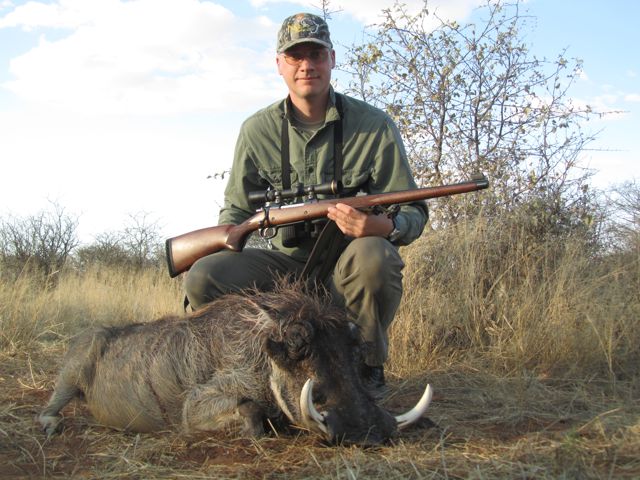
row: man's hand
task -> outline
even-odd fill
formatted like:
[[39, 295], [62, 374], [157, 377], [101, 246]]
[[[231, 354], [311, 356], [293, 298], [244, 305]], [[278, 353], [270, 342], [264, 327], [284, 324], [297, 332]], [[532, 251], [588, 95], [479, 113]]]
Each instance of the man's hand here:
[[393, 231], [393, 223], [391, 219], [385, 215], [371, 215], [357, 210], [346, 204], [338, 203], [333, 207], [329, 207], [327, 217], [331, 220], [335, 221], [339, 229], [346, 235], [355, 238], [370, 236], [375, 236], [386, 237]]

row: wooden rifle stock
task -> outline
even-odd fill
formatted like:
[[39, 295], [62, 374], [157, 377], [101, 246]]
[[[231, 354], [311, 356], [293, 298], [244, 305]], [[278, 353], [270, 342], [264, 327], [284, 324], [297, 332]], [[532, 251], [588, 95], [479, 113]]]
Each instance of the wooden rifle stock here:
[[475, 191], [487, 188], [489, 184], [485, 176], [481, 174], [475, 174], [470, 181], [455, 184], [401, 191], [334, 199], [328, 199], [293, 205], [266, 206], [257, 213], [239, 225], [222, 225], [195, 230], [166, 240], [166, 253], [170, 277], [174, 277], [187, 270], [200, 258], [222, 250], [241, 251], [251, 233], [258, 230], [326, 217], [329, 208], [340, 202], [360, 210], [366, 210], [376, 206], [403, 204], [434, 198]]

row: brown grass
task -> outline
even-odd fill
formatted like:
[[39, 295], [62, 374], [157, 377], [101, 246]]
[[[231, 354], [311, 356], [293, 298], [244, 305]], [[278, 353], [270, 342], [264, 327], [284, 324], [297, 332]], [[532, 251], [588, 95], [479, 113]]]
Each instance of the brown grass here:
[[637, 256], [594, 257], [580, 241], [532, 242], [516, 231], [501, 231], [482, 222], [428, 235], [402, 251], [407, 264], [405, 296], [392, 331], [391, 357], [386, 370], [394, 392], [386, 402], [389, 409], [401, 409], [414, 403], [424, 382], [431, 382], [436, 392], [427, 422], [404, 433], [391, 444], [379, 448], [327, 447], [306, 432], [281, 434], [258, 440], [234, 437], [232, 431], [186, 438], [172, 433], [138, 435], [110, 430], [95, 424], [81, 402], [73, 402], [64, 410], [66, 430], [59, 436], [47, 440], [32, 419], [47, 401], [68, 337], [91, 324], [118, 324], [155, 318], [161, 314], [181, 312], [181, 284], [159, 271], [127, 276], [119, 272], [96, 271], [80, 276], [64, 274], [53, 289], [44, 290], [26, 276], [13, 283], [0, 283], [0, 461], [2, 478], [333, 478], [340, 479], [375, 478], [493, 479], [504, 478], [640, 478], [640, 375], [640, 269]]

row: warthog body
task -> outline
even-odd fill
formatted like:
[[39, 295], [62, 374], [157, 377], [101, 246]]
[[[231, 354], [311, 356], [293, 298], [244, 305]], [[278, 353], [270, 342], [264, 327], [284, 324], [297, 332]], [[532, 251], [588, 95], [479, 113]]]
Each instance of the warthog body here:
[[50, 434], [56, 431], [61, 419], [59, 412], [73, 397], [84, 397], [92, 414], [99, 423], [121, 429], [143, 432], [171, 429], [187, 432], [218, 429], [235, 420], [242, 420], [245, 434], [263, 435], [265, 419], [284, 415], [293, 423], [321, 432], [328, 440], [361, 443], [379, 443], [394, 435], [398, 425], [395, 418], [376, 404], [359, 376], [361, 342], [357, 330], [346, 319], [344, 312], [297, 288], [289, 287], [276, 292], [247, 295], [228, 295], [185, 317], [168, 317], [153, 322], [108, 328], [96, 328], [77, 337], [71, 344], [56, 382], [54, 394], [38, 418], [45, 431]]

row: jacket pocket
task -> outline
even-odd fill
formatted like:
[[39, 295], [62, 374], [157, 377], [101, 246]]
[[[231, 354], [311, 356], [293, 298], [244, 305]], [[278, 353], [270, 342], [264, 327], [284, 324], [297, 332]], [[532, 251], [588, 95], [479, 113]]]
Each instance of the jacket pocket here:
[[343, 185], [345, 190], [358, 188], [366, 191], [368, 182], [371, 175], [371, 169], [367, 169], [363, 170], [347, 170], [343, 171]]
[[266, 185], [264, 186], [270, 186], [277, 189], [282, 189], [282, 173], [279, 169], [277, 170], [266, 170], [259, 168], [258, 171], [259, 175], [264, 181]]

